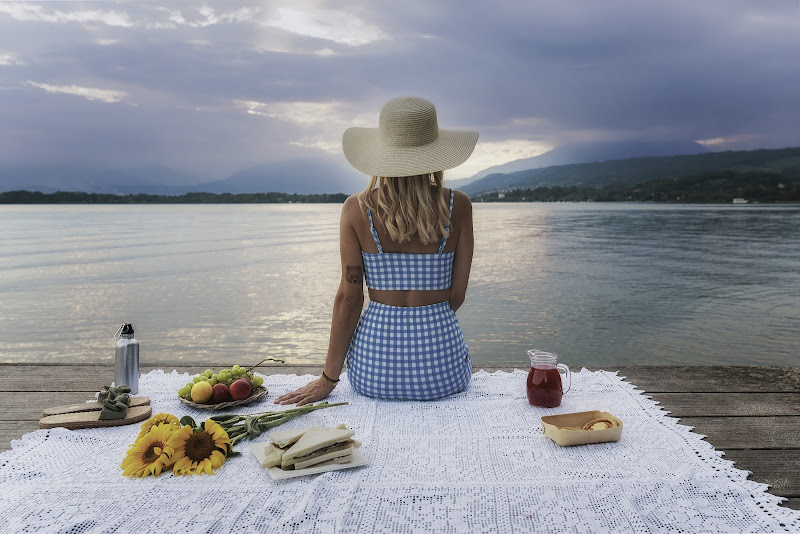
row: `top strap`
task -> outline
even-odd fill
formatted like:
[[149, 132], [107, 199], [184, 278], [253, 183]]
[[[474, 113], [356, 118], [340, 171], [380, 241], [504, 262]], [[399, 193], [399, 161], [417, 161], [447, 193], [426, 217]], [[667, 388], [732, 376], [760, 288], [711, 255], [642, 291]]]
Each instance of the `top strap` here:
[[452, 188], [451, 188], [449, 208], [449, 213], [448, 222], [446, 228], [446, 233], [443, 237], [437, 254], [442, 254], [444, 248], [447, 241], [449, 232], [454, 200], [454, 192]]
[[365, 206], [367, 211], [368, 216], [370, 225], [370, 230], [379, 253], [384, 253], [378, 237], [376, 229], [374, 227], [373, 221], [369, 207]]

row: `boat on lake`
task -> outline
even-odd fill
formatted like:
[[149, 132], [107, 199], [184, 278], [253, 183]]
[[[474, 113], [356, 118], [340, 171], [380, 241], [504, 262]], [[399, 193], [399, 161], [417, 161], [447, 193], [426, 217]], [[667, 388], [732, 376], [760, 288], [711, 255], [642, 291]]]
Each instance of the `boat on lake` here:
[[747, 204], [748, 202], [748, 200], [744, 198], [738, 197], [736, 199], [735, 197], [732, 201], [733, 204]]

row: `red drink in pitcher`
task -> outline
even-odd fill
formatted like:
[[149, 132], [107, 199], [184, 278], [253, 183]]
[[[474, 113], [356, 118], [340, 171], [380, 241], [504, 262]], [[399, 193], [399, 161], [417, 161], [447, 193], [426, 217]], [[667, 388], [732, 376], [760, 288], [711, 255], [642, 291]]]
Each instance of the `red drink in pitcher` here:
[[[566, 365], [557, 363], [557, 355], [535, 350], [528, 351], [531, 361], [531, 367], [527, 379], [527, 395], [530, 404], [541, 407], [552, 408], [560, 406], [563, 394], [567, 392], [571, 384], [571, 378], [569, 369]], [[562, 389], [561, 371], [563, 371], [568, 381], [567, 390]]]
[[529, 402], [532, 405], [549, 408], [557, 407], [561, 404], [562, 396], [562, 384], [559, 372], [555, 367], [549, 368], [541, 368], [531, 367], [527, 380], [527, 394]]

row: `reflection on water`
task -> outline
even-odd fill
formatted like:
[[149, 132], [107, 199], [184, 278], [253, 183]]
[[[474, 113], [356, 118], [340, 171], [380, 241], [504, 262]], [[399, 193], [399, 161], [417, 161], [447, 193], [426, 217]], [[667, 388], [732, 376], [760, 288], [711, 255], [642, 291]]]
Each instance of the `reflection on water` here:
[[[484, 204], [475, 206], [476, 248], [468, 299], [458, 314], [475, 362], [526, 366], [526, 350], [533, 347], [555, 351], [563, 362], [574, 365], [676, 364], [745, 364], [800, 365], [800, 238], [800, 206], [670, 206], [635, 204]], [[171, 206], [8, 206], [0, 208], [0, 355], [1, 361], [108, 361], [113, 359], [113, 333], [122, 321], [134, 323], [145, 363], [182, 361], [255, 362], [270, 355], [294, 363], [322, 363], [326, 353], [333, 300], [339, 278], [338, 237], [339, 205], [175, 205]]]

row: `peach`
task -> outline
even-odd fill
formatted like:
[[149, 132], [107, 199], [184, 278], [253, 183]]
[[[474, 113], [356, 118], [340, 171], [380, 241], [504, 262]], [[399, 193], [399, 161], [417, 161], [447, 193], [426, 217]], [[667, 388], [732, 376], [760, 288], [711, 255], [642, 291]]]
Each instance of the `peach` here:
[[252, 390], [252, 386], [249, 380], [245, 379], [237, 379], [230, 385], [229, 390], [231, 397], [235, 400], [242, 400], [250, 396]]
[[218, 383], [213, 386], [211, 400], [212, 404], [218, 404], [223, 402], [227, 402], [232, 400], [232, 398], [227, 385], [222, 383]]

